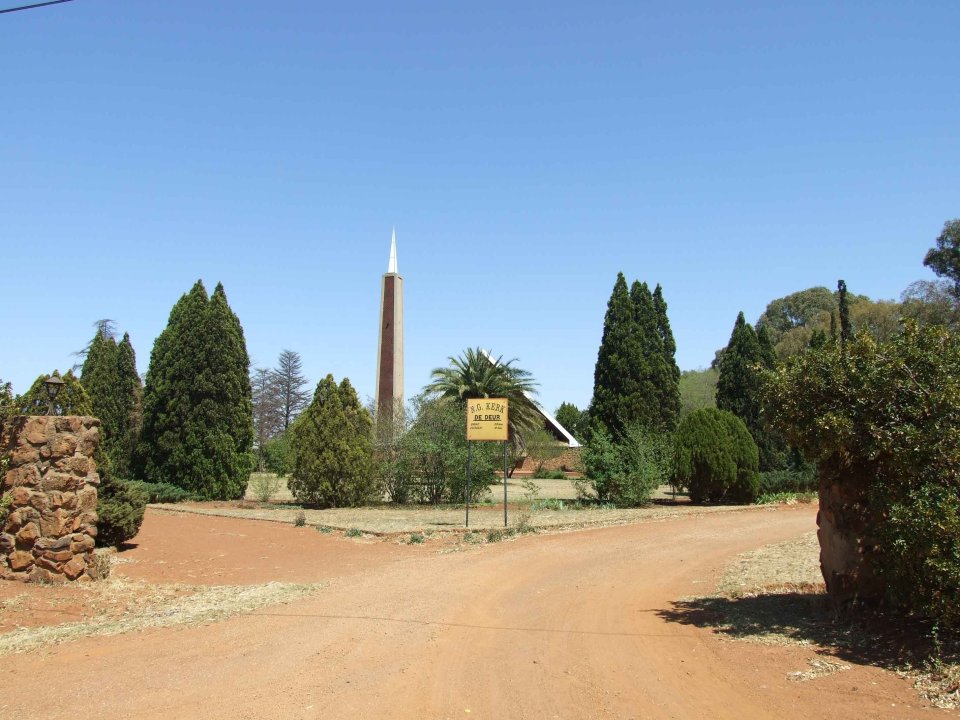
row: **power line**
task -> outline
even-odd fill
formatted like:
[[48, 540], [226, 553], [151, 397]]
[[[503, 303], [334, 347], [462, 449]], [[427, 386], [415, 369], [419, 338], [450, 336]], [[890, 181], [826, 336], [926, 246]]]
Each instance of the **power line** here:
[[5, 9], [0, 9], [0, 14], [35, 8], [51, 5], [59, 4], [73, 1], [71, 0], [50, 0], [50, 1], [23, 6]]

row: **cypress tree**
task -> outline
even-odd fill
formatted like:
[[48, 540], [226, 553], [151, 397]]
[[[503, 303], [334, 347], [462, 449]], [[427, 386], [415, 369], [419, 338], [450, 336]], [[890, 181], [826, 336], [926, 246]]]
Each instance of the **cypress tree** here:
[[761, 333], [766, 337], [762, 344], [751, 325], [745, 322], [744, 314], [739, 312], [729, 343], [724, 353], [717, 384], [716, 399], [717, 408], [734, 414], [742, 420], [759, 448], [761, 471], [780, 469], [785, 463], [783, 441], [767, 428], [761, 413], [762, 369], [772, 367], [775, 357], [769, 339], [761, 324]]
[[228, 499], [242, 496], [253, 466], [252, 442], [253, 434], [251, 390], [248, 373], [249, 361], [240, 322], [229, 307], [222, 285], [218, 285], [212, 297], [208, 298], [203, 282], [199, 281], [174, 305], [166, 328], [155, 341], [144, 391], [143, 424], [139, 446], [139, 469], [142, 477], [151, 482], [168, 482], [208, 499]]
[[841, 279], [838, 283], [839, 318], [840, 322], [840, 340], [841, 348], [844, 348], [852, 336], [849, 314], [849, 306], [847, 294], [847, 289], [845, 281]]
[[667, 370], [667, 376], [660, 390], [660, 419], [663, 427], [670, 430], [675, 429], [679, 423], [681, 403], [679, 387], [681, 373], [675, 359], [676, 345], [672, 332], [667, 313], [667, 304], [663, 296], [662, 288], [658, 283], [653, 293], [653, 303], [656, 314], [657, 330], [661, 340], [663, 357]]
[[111, 445], [114, 438], [118, 436], [118, 429], [121, 424], [122, 406], [119, 395], [118, 368], [118, 348], [114, 337], [103, 323], [98, 323], [96, 334], [89, 344], [81, 371], [80, 380], [90, 400], [92, 414], [101, 420], [101, 445], [111, 457], [111, 461], [115, 460]]
[[122, 477], [130, 477], [133, 457], [139, 436], [142, 419], [142, 383], [136, 367], [136, 355], [128, 334], [126, 332], [117, 347], [117, 368], [122, 404], [121, 424], [118, 428], [118, 433], [113, 442], [115, 449], [113, 459], [114, 471]]
[[634, 281], [631, 287], [630, 295], [635, 315], [634, 328], [634, 335], [630, 346], [632, 378], [635, 388], [629, 410], [630, 414], [624, 417], [626, 426], [638, 424], [645, 428], [654, 428], [660, 426], [660, 392], [667, 373], [652, 294], [645, 282]]
[[721, 364], [717, 385], [716, 398], [717, 408], [731, 412], [743, 420], [749, 429], [759, 415], [758, 391], [760, 386], [756, 368], [762, 361], [758, 338], [752, 326], [746, 322], [743, 312], [739, 312]]
[[591, 423], [603, 428], [612, 434], [619, 435], [628, 419], [634, 414], [629, 411], [631, 399], [637, 392], [634, 371], [636, 363], [635, 340], [636, 315], [623, 273], [619, 272], [605, 313], [603, 333], [594, 372], [594, 390], [590, 409]]
[[136, 370], [135, 355], [128, 333], [124, 335], [123, 340], [118, 344], [106, 324], [100, 321], [96, 334], [88, 346], [81, 373], [81, 382], [89, 396], [93, 415], [101, 420], [102, 447], [110, 459], [113, 470], [119, 477], [129, 477], [131, 458], [139, 429], [141, 394], [140, 380]]
[[762, 364], [767, 369], [773, 369], [777, 363], [777, 355], [768, 330], [766, 324], [762, 323], [758, 323], [756, 330]]
[[680, 407], [679, 384], [680, 373], [675, 361], [675, 345], [666, 312], [667, 308], [660, 287], [652, 294], [646, 283], [634, 281], [629, 291], [623, 274], [619, 273], [605, 316], [604, 330], [595, 371], [594, 394], [590, 409], [591, 423], [606, 430], [615, 442], [620, 442], [630, 426], [637, 425], [649, 431], [673, 430], [678, 422]]
[[332, 375], [328, 375], [317, 384], [312, 402], [293, 424], [291, 440], [294, 457], [294, 468], [288, 483], [290, 491], [299, 502], [314, 505], [341, 507], [361, 505], [375, 496], [376, 482], [373, 463], [372, 420], [368, 412], [362, 407], [354, 389], [346, 377], [338, 387]]

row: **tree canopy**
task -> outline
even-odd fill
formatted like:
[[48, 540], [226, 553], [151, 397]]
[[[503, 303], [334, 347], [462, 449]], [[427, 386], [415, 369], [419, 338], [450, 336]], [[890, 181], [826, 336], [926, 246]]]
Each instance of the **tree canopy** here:
[[931, 269], [936, 275], [947, 280], [952, 283], [951, 291], [955, 297], [960, 298], [960, 219], [955, 219], [946, 222], [941, 233], [936, 239], [936, 245], [928, 251], [924, 259], [923, 264]]
[[292, 426], [291, 446], [294, 458], [293, 469], [287, 485], [298, 502], [329, 507], [344, 507], [361, 505], [376, 497], [376, 479], [373, 463], [372, 419], [361, 405], [349, 380], [344, 378], [338, 386], [332, 375], [328, 375], [317, 384], [312, 402]]
[[428, 396], [454, 401], [461, 407], [470, 398], [505, 398], [509, 400], [508, 425], [511, 440], [522, 439], [524, 432], [534, 431], [542, 426], [542, 416], [531, 398], [536, 394], [537, 385], [530, 372], [514, 365], [516, 358], [504, 361], [502, 356], [495, 358], [480, 347], [467, 348], [460, 357], [449, 357], [450, 366], [434, 368], [431, 373], [431, 381], [423, 390]]
[[764, 471], [784, 468], [786, 461], [786, 447], [781, 438], [770, 430], [762, 414], [762, 400], [763, 370], [772, 368], [776, 362], [765, 326], [761, 326], [762, 342], [741, 311], [737, 318], [728, 344], [722, 356], [716, 390], [716, 407], [732, 413], [743, 421], [757, 445], [760, 453], [760, 469]]
[[253, 463], [252, 447], [253, 437], [252, 405], [248, 355], [240, 322], [229, 306], [221, 284], [210, 297], [199, 280], [173, 307], [166, 327], [154, 344], [144, 391], [143, 425], [138, 454], [138, 469], [141, 477], [151, 482], [168, 482], [210, 500], [242, 497]]
[[638, 424], [651, 430], [671, 430], [677, 425], [680, 408], [679, 385], [680, 372], [675, 363], [675, 345], [666, 312], [667, 307], [660, 286], [652, 294], [646, 284], [635, 280], [629, 291], [624, 274], [619, 272], [605, 314], [603, 332], [594, 374], [594, 390], [590, 410], [591, 422], [605, 428], [614, 439], [622, 437], [629, 426]]
[[81, 373], [81, 382], [89, 396], [93, 415], [101, 420], [102, 448], [110, 459], [113, 471], [121, 477], [130, 477], [132, 456], [139, 435], [142, 409], [142, 391], [140, 379], [136, 369], [135, 353], [127, 333], [118, 345], [108, 325], [102, 321], [97, 323], [97, 330], [87, 349]]
[[862, 529], [861, 554], [873, 572], [851, 575], [852, 591], [868, 600], [866, 583], [879, 576], [888, 601], [953, 625], [960, 624], [960, 379], [960, 337], [939, 326], [921, 327], [909, 321], [903, 330], [888, 340], [879, 342], [864, 334], [855, 336], [843, 350], [834, 344], [805, 354], [769, 374], [766, 396], [773, 415], [793, 445], [816, 463], [821, 489], [838, 488], [843, 494], [832, 506], [822, 501], [837, 527]]

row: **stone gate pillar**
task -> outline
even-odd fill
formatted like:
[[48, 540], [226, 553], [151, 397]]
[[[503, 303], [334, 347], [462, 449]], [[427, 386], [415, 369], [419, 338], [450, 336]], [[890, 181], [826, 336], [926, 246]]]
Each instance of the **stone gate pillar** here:
[[0, 536], [0, 578], [30, 581], [90, 580], [99, 577], [93, 550], [97, 531], [97, 487], [100, 482], [93, 457], [100, 440], [98, 419], [91, 417], [63, 416], [35, 416], [15, 419], [7, 431], [11, 452], [9, 466], [2, 480], [2, 489], [8, 505], [0, 514], [2, 525]]

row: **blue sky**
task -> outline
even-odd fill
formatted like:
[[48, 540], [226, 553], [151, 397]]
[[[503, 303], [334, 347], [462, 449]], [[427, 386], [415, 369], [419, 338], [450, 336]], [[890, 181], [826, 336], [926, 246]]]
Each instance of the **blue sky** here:
[[200, 277], [210, 290], [221, 280], [241, 321], [254, 365], [270, 366], [284, 347], [300, 352], [311, 383], [327, 373], [349, 377], [363, 396], [373, 395], [379, 286], [395, 224], [405, 289], [406, 395], [425, 385], [430, 369], [473, 344], [516, 358], [540, 380], [543, 405], [588, 404], [605, 307], [617, 273], [663, 285], [683, 370], [704, 366], [727, 340], [738, 310], [754, 320], [774, 297], [844, 278], [852, 292], [895, 299], [912, 280], [933, 277], [921, 262], [946, 220], [960, 216], [960, 100], [956, 40], [960, 2], [650, 3], [446, 3], [182, 2], [77, 0], [66, 4], [0, 15], [0, 266], [4, 282], [0, 376], [22, 392], [39, 373], [69, 367], [99, 318], [112, 318], [132, 337], [142, 372], [173, 303]]

